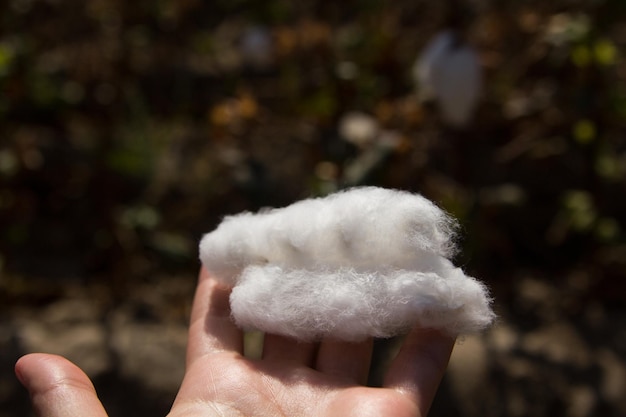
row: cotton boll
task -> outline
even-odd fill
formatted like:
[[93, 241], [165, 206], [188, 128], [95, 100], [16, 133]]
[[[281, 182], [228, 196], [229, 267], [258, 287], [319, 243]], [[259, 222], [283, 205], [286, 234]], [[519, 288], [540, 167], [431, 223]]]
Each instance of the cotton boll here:
[[359, 112], [348, 112], [339, 120], [339, 132], [342, 138], [360, 148], [365, 148], [371, 145], [375, 141], [379, 134], [380, 128], [377, 120], [373, 117], [367, 114]]
[[331, 271], [287, 270], [276, 266], [251, 266], [244, 270], [241, 282], [232, 290], [231, 305], [234, 318], [239, 326], [297, 338], [301, 340], [313, 340], [325, 337], [338, 337], [344, 340], [357, 341], [370, 337], [389, 337], [408, 330], [417, 323], [425, 327], [435, 327], [454, 333], [479, 330], [487, 326], [493, 317], [488, 304], [475, 293], [482, 290], [479, 283], [471, 279], [458, 282], [436, 274], [402, 270], [394, 271], [385, 274], [375, 271], [362, 272], [351, 269]]
[[376, 268], [382, 265], [410, 268], [423, 257], [427, 259], [429, 255], [448, 256], [455, 250], [452, 240], [453, 222], [445, 213], [424, 197], [404, 192], [373, 187], [365, 187], [337, 193], [325, 198], [303, 200], [285, 208], [271, 210], [254, 215], [247, 213], [226, 218], [216, 231], [203, 237], [200, 248], [202, 261], [216, 276], [227, 270], [235, 272], [245, 264], [265, 262], [297, 268], [317, 267], [319, 263], [329, 268], [352, 267], [367, 267]]
[[422, 53], [418, 58], [413, 69], [413, 74], [422, 99], [435, 101], [440, 109], [442, 118], [448, 124], [455, 127], [463, 127], [470, 123], [479, 100], [482, 87], [482, 73], [478, 56], [474, 49], [462, 42], [452, 30], [444, 30], [437, 34], [427, 45]]
[[417, 324], [456, 333], [480, 330], [490, 324], [494, 317], [486, 287], [454, 266], [448, 259], [454, 252], [454, 221], [433, 203], [419, 195], [373, 187], [363, 187], [340, 192], [327, 197], [304, 200], [283, 208], [226, 217], [216, 230], [204, 236], [200, 244], [200, 257], [206, 269], [219, 280], [233, 288], [230, 301], [234, 320], [240, 326], [307, 340], [329, 337], [344, 340], [360, 340], [368, 336], [387, 337], [402, 333]]

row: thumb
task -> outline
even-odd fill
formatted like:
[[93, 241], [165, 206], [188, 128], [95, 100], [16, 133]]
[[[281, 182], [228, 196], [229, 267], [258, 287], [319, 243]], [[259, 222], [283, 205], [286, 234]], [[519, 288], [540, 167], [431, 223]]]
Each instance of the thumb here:
[[15, 366], [15, 372], [18, 379], [29, 392], [34, 409], [39, 417], [57, 417], [76, 416], [107, 417], [106, 412], [98, 398], [92, 383], [83, 371], [65, 358], [59, 356], [46, 354], [29, 354], [19, 359]]

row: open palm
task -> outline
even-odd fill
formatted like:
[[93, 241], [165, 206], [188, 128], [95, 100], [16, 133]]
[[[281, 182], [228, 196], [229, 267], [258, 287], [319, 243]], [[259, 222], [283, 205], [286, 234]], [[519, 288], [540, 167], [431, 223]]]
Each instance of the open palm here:
[[[230, 319], [228, 290], [221, 287], [203, 270], [200, 277], [192, 311], [185, 376], [169, 417], [256, 416], [327, 416], [350, 417], [383, 416], [404, 417], [426, 415], [446, 366], [455, 340], [431, 330], [415, 329], [409, 334], [387, 373], [383, 389], [364, 386], [368, 371], [372, 346], [371, 342], [351, 343], [325, 340], [317, 344], [301, 343], [277, 335], [266, 335], [262, 360], [249, 360], [243, 356], [243, 335]], [[58, 417], [72, 415], [106, 416], [106, 412], [97, 398], [93, 385], [82, 371], [65, 359], [53, 355], [35, 354], [22, 357], [16, 366], [16, 374], [30, 392], [35, 409], [41, 417]]]

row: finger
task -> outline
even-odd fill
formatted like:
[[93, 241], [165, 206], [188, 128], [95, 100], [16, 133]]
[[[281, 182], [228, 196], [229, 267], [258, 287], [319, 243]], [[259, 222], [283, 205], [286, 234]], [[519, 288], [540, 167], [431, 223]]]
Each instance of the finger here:
[[320, 345], [317, 358], [316, 369], [320, 371], [355, 383], [362, 384], [366, 382], [371, 360], [373, 344], [372, 340], [368, 339], [367, 341], [355, 343], [331, 340], [324, 340]]
[[290, 338], [278, 335], [270, 334], [266, 334], [265, 337], [263, 351], [263, 360], [288, 362], [292, 364], [297, 364], [307, 366], [313, 366], [316, 347], [315, 343], [299, 342]]
[[227, 351], [239, 353], [243, 353], [243, 336], [241, 331], [234, 323], [231, 318], [229, 301], [230, 289], [223, 286], [211, 277], [203, 267], [200, 272], [198, 284], [192, 307], [189, 334], [187, 357], [188, 364], [205, 355], [211, 353]]
[[40, 354], [30, 354], [19, 359], [15, 366], [16, 376], [28, 391], [38, 417], [57, 417], [76, 416], [107, 417], [106, 411], [99, 400], [93, 385], [89, 379], [81, 369], [66, 359], [56, 355]]
[[392, 363], [386, 376], [384, 386], [388, 388], [392, 388], [411, 397], [419, 407], [422, 416], [427, 414], [436, 393], [440, 382], [445, 372], [455, 341], [454, 337], [443, 334], [435, 330], [415, 328], [407, 337], [400, 351]]

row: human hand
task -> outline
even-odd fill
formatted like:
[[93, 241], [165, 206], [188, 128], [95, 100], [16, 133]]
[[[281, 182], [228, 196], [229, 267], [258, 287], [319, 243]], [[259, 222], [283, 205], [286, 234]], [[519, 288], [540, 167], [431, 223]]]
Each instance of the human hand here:
[[[416, 417], [426, 415], [444, 372], [455, 340], [432, 330], [415, 329], [406, 338], [400, 351], [390, 366], [382, 388], [365, 387], [373, 342], [351, 343], [325, 340], [318, 344], [297, 342], [277, 335], [266, 335], [262, 360], [250, 360], [243, 356], [243, 334], [230, 319], [228, 292], [202, 269], [192, 309], [185, 375], [169, 417], [256, 416], [360, 416]], [[16, 363], [16, 374], [31, 396], [34, 408], [40, 417], [58, 417], [76, 415], [103, 417], [107, 415], [89, 378], [77, 367], [65, 359], [55, 355], [31, 354], [23, 357]]]

